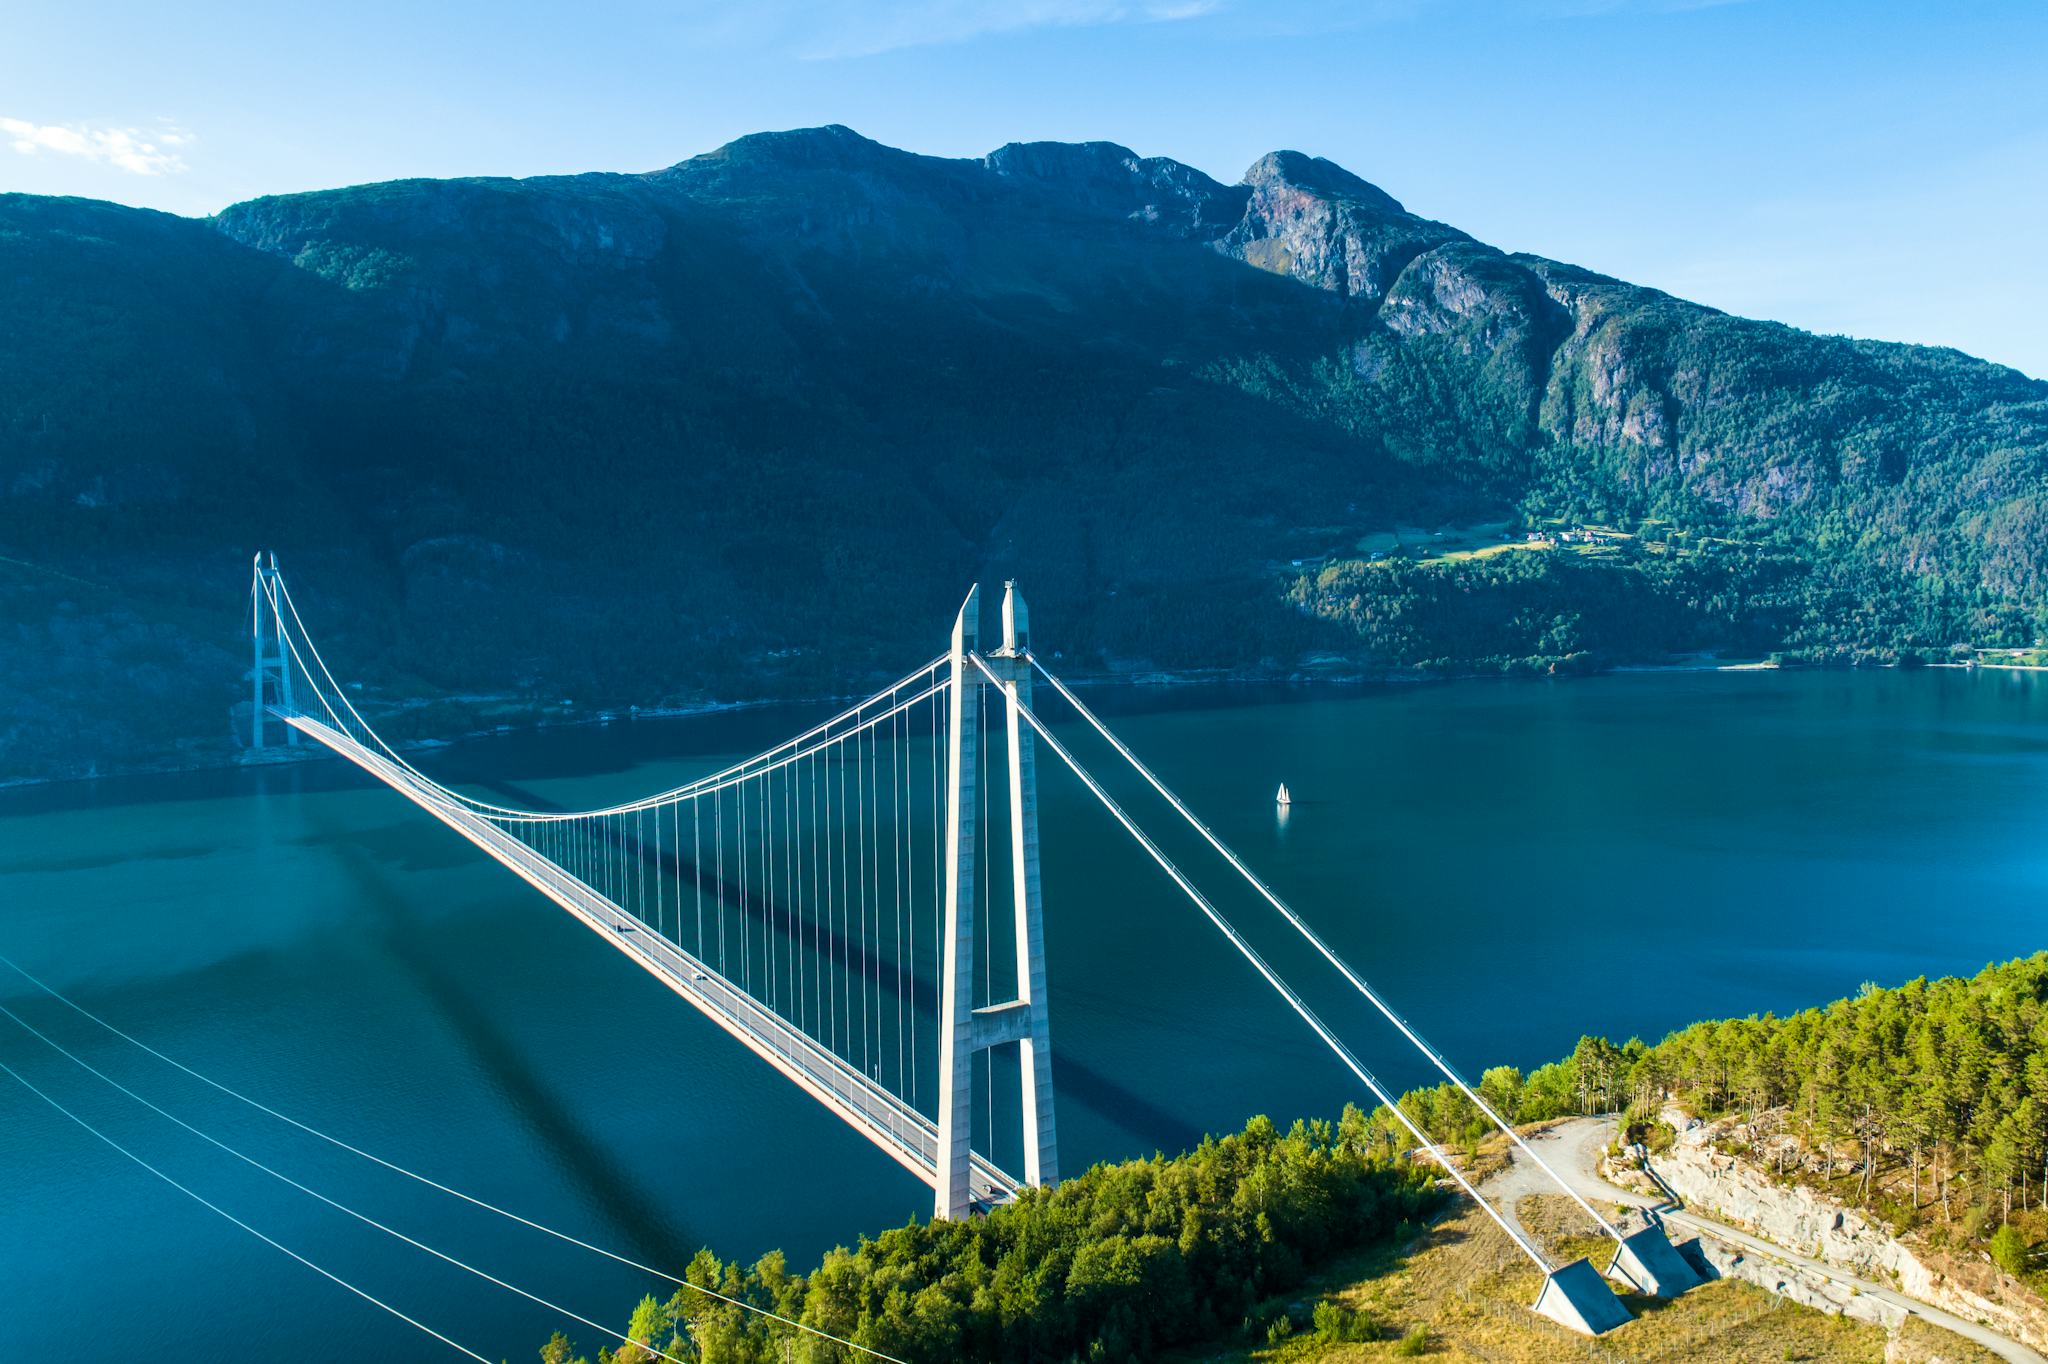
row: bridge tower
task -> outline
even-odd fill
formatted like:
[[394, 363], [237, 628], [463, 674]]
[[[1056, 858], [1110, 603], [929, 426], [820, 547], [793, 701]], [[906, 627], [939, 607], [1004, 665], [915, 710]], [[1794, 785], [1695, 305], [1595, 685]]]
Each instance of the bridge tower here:
[[[951, 636], [946, 879], [939, 1031], [940, 1046], [936, 1217], [957, 1219], [972, 1212], [971, 1159], [973, 1055], [1014, 1041], [1020, 1048], [1025, 1184], [1039, 1186], [1057, 1182], [1057, 1155], [1042, 914], [1034, 735], [1019, 713], [1030, 705], [1031, 673], [1027, 608], [1013, 581], [1004, 587], [1001, 646], [985, 656], [978, 653], [979, 587], [969, 591]], [[974, 893], [977, 870], [977, 812], [982, 688], [993, 685], [1000, 691], [1005, 709], [1011, 878], [1014, 914], [1015, 998], [974, 1007], [974, 976], [979, 929]]]
[[[294, 709], [291, 673], [287, 660], [280, 610], [279, 571], [274, 553], [255, 555], [252, 600], [252, 634], [254, 659], [251, 675], [252, 683], [251, 750], [260, 751], [264, 746], [265, 717], [269, 706], [275, 705], [289, 712]], [[286, 745], [295, 746], [300, 742], [299, 730], [289, 725], [282, 726]]]

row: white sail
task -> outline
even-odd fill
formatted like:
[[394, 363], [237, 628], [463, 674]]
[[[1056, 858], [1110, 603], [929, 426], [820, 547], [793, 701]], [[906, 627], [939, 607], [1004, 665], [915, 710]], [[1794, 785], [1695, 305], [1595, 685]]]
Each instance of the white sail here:
[[1282, 782], [1279, 786], [1276, 795], [1276, 803], [1283, 806], [1291, 804], [1291, 798], [1286, 784]]

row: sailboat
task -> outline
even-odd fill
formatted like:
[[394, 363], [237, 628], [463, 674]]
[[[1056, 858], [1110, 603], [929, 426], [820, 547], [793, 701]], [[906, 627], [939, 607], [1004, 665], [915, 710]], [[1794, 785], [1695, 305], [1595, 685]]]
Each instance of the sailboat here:
[[1285, 807], [1291, 805], [1291, 797], [1286, 784], [1282, 782], [1278, 788], [1275, 799], [1278, 806]]

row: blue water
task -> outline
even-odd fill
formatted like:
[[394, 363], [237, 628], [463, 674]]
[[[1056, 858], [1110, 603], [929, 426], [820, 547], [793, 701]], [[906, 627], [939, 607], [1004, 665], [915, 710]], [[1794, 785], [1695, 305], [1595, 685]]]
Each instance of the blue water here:
[[[1225, 688], [1097, 694], [1121, 733], [1461, 1066], [1541, 1063], [1588, 1031], [1652, 1037], [1697, 1017], [1817, 1004], [1874, 981], [1962, 971], [2048, 945], [2038, 923], [2048, 864], [2048, 687], [2029, 674], [1937, 672], [1667, 674], [1369, 691]], [[643, 1261], [677, 1269], [702, 1244], [747, 1259], [780, 1245], [796, 1262], [929, 1209], [923, 1187], [603, 943], [396, 795], [330, 763], [0, 791], [0, 952], [179, 1060], [372, 1151]], [[1182, 1145], [1251, 1115], [1331, 1114], [1358, 1089], [1070, 778], [1043, 774], [1045, 884], [1062, 1158], [1075, 1164]], [[273, 1351], [303, 1361], [459, 1358], [199, 1207], [0, 1076], [0, 1356], [34, 1360], [117, 1346], [175, 1363]], [[604, 1337], [419, 1254], [255, 1172], [110, 1090], [0, 1017], [0, 1058], [119, 1143], [250, 1224], [491, 1358], [525, 1359], [558, 1326], [592, 1351]], [[168, 1110], [337, 1199], [612, 1326], [658, 1281], [489, 1218], [273, 1122], [111, 1038], [0, 967], [0, 1003]], [[429, 770], [575, 806], [665, 786], [783, 737], [816, 715], [793, 708], [505, 737], [433, 752]], [[1392, 1084], [1421, 1082], [1425, 1071], [1183, 833], [1165, 842]], [[1128, 777], [1113, 784], [1149, 827], [1171, 827]], [[1106, 775], [1108, 757], [1071, 723], [1060, 729]], [[1270, 796], [1283, 779], [1297, 800], [1282, 822]]]

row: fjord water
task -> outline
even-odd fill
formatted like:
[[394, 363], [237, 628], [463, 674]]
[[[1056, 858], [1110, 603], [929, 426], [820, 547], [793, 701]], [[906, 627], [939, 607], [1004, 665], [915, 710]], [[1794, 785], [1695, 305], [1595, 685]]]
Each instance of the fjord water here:
[[[1660, 674], [1368, 691], [1208, 688], [1092, 693], [1121, 734], [1460, 1065], [1534, 1064], [1568, 1051], [1581, 1032], [1653, 1036], [1698, 1017], [1793, 1008], [1918, 975], [1960, 972], [2038, 948], [2048, 847], [2048, 683], [2029, 673], [1920, 672]], [[929, 1209], [922, 1186], [627, 961], [405, 800], [330, 762], [0, 792], [0, 952], [164, 1053], [361, 1147], [641, 1261], [678, 1270], [701, 1244], [747, 1259], [780, 1245], [803, 1267], [829, 1246]], [[1062, 1158], [1066, 1165], [1181, 1146], [1258, 1113], [1319, 1116], [1364, 1096], [1074, 782], [1046, 761], [1043, 778], [1044, 863]], [[32, 1360], [120, 1343], [170, 1362], [275, 1353], [307, 1361], [458, 1357], [201, 1208], [0, 1075], [0, 1353]], [[0, 1016], [0, 1059], [130, 1151], [275, 1239], [491, 1358], [525, 1359], [558, 1326], [592, 1351], [604, 1337], [391, 1240], [257, 1172], [118, 1094]], [[265, 1117], [118, 1041], [0, 967], [0, 1003], [136, 1092], [315, 1189], [612, 1327], [658, 1282], [440, 1196]], [[666, 786], [794, 732], [814, 711], [774, 709], [497, 737], [427, 755], [435, 774], [576, 806]], [[1167, 842], [1389, 1082], [1406, 1086], [1427, 1074], [1182, 836]], [[1168, 817], [1127, 778], [1113, 785], [1150, 829]], [[1109, 759], [1070, 721], [1061, 730], [1106, 776]], [[1282, 819], [1272, 793], [1284, 779], [1295, 801]]]

